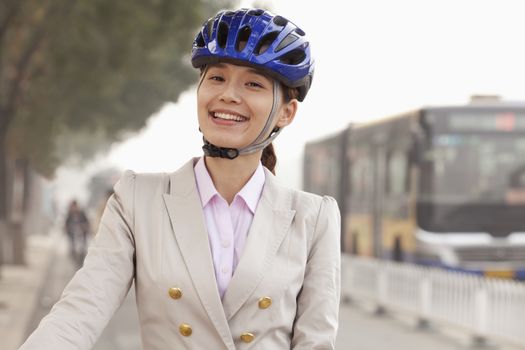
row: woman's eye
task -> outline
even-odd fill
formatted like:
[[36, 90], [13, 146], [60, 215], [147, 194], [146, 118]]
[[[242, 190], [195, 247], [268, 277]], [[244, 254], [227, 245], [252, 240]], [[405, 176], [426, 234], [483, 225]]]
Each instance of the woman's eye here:
[[224, 78], [221, 76], [213, 75], [209, 77], [209, 80], [220, 81], [224, 81]]
[[247, 84], [248, 86], [253, 87], [262, 88], [263, 86], [263, 85], [257, 82], [255, 82], [251, 81], [253, 82], [248, 82]]

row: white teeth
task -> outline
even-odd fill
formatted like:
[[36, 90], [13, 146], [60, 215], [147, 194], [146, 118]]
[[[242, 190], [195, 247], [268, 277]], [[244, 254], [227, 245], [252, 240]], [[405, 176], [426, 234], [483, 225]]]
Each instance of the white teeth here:
[[231, 120], [235, 121], [240, 122], [244, 121], [246, 118], [236, 115], [228, 114], [226, 113], [216, 112], [213, 114], [215, 118], [218, 118], [226, 120]]

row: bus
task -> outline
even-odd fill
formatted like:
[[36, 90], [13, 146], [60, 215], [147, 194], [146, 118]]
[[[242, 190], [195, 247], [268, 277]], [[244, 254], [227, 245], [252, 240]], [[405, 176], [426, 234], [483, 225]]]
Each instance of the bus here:
[[[303, 186], [310, 192], [334, 197], [338, 203], [342, 213], [344, 209], [344, 202], [343, 198], [344, 192], [342, 189], [346, 180], [346, 173], [347, 167], [344, 166], [345, 162], [346, 137], [347, 135], [346, 131], [341, 131], [336, 134], [328, 136], [314, 143], [307, 143], [305, 147], [303, 163]], [[344, 222], [341, 222], [342, 228], [342, 232], [344, 232]]]
[[525, 103], [473, 103], [462, 106], [446, 106], [422, 108], [377, 121], [350, 126], [336, 135], [321, 140], [308, 143], [305, 148], [303, 180], [305, 190], [315, 193], [333, 195], [339, 202], [342, 218], [342, 249], [344, 253], [436, 266], [494, 277], [525, 279]]

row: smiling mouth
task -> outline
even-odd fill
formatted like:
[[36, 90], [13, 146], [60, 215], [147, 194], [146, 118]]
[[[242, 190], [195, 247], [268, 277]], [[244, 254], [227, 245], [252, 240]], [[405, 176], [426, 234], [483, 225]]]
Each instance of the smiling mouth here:
[[239, 122], [243, 122], [248, 120], [248, 118], [241, 115], [234, 114], [222, 112], [209, 112], [210, 116], [215, 119], [225, 120], [230, 121]]

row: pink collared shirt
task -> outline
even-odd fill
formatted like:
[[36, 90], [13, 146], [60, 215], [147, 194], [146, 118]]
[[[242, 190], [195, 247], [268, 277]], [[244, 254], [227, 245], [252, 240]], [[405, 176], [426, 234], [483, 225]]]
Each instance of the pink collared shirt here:
[[255, 172], [247, 183], [235, 196], [231, 205], [218, 193], [209, 174], [205, 165], [204, 157], [201, 157], [194, 168], [196, 182], [203, 209], [214, 265], [215, 272], [219, 293], [222, 298], [234, 273], [244, 248], [246, 240], [253, 218], [256, 209], [261, 196], [265, 181], [265, 174], [260, 162]]

